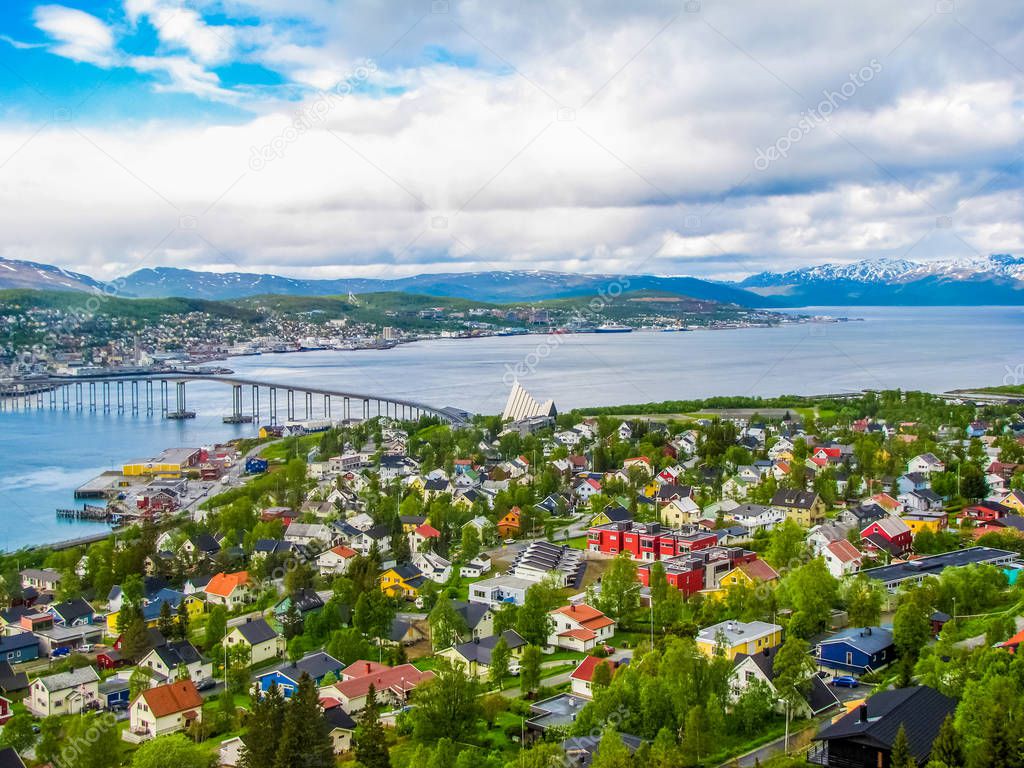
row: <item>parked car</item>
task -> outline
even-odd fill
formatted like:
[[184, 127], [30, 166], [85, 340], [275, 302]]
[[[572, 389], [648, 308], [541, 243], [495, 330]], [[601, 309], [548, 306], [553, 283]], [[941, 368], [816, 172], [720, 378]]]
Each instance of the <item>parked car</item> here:
[[77, 652], [85, 654], [93, 652], [95, 650], [95, 646], [93, 644], [85, 643], [77, 648]]
[[833, 678], [832, 685], [838, 687], [843, 687], [854, 688], [858, 687], [859, 682], [855, 677], [848, 675], [843, 675]]
[[107, 709], [113, 712], [126, 711], [129, 705], [129, 702], [121, 701], [115, 701], [108, 706]]
[[199, 691], [203, 691], [212, 689], [216, 685], [216, 681], [212, 678], [207, 677], [200, 680], [196, 685], [196, 689]]
[[52, 659], [61, 658], [69, 656], [71, 652], [69, 648], [65, 647], [59, 647], [61, 648], [56, 648], [51, 651], [50, 656]]

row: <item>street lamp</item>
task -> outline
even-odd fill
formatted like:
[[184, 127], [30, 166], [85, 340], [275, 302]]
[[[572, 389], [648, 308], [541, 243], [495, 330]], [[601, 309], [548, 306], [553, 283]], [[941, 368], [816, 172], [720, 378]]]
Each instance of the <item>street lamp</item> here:
[[[653, 603], [653, 591], [649, 591], [649, 605], [650, 617], [649, 626], [650, 631], [649, 633], [651, 649], [653, 650], [654, 644], [654, 626]], [[642, 594], [643, 583], [638, 582], [631, 587], [627, 589], [627, 593], [631, 592], [634, 587], [637, 589], [639, 594]]]

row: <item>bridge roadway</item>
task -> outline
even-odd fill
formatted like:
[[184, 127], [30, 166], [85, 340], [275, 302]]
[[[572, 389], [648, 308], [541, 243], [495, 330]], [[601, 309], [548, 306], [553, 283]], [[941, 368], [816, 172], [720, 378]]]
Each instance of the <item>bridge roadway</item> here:
[[[345, 391], [322, 387], [270, 382], [227, 374], [218, 374], [188, 371], [170, 371], [158, 373], [79, 377], [51, 377], [0, 385], [0, 411], [21, 400], [25, 408], [30, 408], [34, 399], [37, 410], [44, 407], [44, 395], [48, 396], [50, 408], [58, 408], [58, 391], [63, 409], [113, 410], [137, 412], [144, 407], [149, 413], [156, 409], [152, 383], [160, 382], [160, 410], [169, 418], [191, 418], [195, 413], [187, 411], [184, 386], [187, 381], [206, 381], [230, 385], [233, 390], [232, 415], [224, 421], [260, 419], [260, 390], [267, 390], [270, 424], [277, 423], [277, 391], [285, 391], [287, 419], [296, 420], [295, 393], [304, 395], [306, 420], [314, 418], [313, 396], [323, 398], [322, 414], [324, 418], [331, 418], [331, 399], [341, 400], [343, 418], [350, 419], [357, 410], [357, 417], [367, 419], [377, 416], [400, 418], [416, 418], [424, 414], [436, 417], [454, 426], [462, 426], [468, 422], [469, 414], [454, 407], [438, 407], [416, 400]], [[252, 393], [252, 417], [247, 419], [243, 411], [242, 388], [250, 388]], [[170, 381], [176, 384], [176, 410], [169, 407], [167, 386]], [[139, 383], [145, 383], [146, 393], [139, 392]], [[71, 392], [76, 395], [72, 403]]]

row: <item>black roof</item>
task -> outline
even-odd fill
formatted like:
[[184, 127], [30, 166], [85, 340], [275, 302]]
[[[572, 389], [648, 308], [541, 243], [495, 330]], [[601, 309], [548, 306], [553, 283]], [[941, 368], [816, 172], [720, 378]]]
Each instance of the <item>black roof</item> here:
[[16, 750], [12, 747], [7, 747], [0, 750], [0, 768], [25, 768], [25, 765]]
[[891, 749], [901, 724], [904, 727], [912, 753], [920, 764], [924, 764], [930, 754], [932, 744], [945, 717], [954, 712], [957, 704], [954, 700], [927, 686], [918, 686], [882, 692], [870, 697], [865, 704], [818, 732], [815, 740], [830, 741], [843, 740], [883, 749]]
[[90, 604], [82, 598], [74, 598], [51, 606], [51, 610], [55, 612], [67, 623], [73, 623], [75, 620], [92, 615], [95, 611]]
[[631, 521], [633, 517], [632, 513], [630, 511], [619, 505], [615, 505], [609, 504], [604, 508], [603, 513], [611, 522], [624, 522]]
[[214, 554], [220, 551], [220, 545], [214, 537], [208, 533], [200, 533], [190, 539], [191, 543], [198, 550], [207, 554]]
[[23, 672], [15, 672], [9, 662], [5, 661], [0, 661], [0, 689], [3, 693], [18, 691], [28, 688], [28, 681], [27, 674]]
[[[809, 689], [803, 695], [813, 715], [818, 714], [840, 704], [832, 689], [817, 675], [813, 675]], [[734, 664], [737, 665], [747, 658], [751, 659], [765, 675], [769, 681], [774, 681], [774, 662], [776, 654], [772, 652], [772, 648], [753, 655], [737, 654], [734, 659]]]
[[348, 730], [355, 730], [356, 724], [352, 717], [348, 714], [339, 706], [324, 710], [323, 716], [331, 730], [338, 728]]
[[0, 653], [6, 653], [20, 649], [34, 646], [38, 646], [38, 638], [31, 632], [22, 632], [10, 636], [0, 637]]
[[202, 661], [202, 658], [197, 649], [188, 641], [173, 641], [157, 647], [152, 650], [169, 669], [173, 670], [182, 664], [187, 665]]
[[499, 637], [503, 637], [510, 650], [526, 645], [526, 641], [514, 630], [507, 630], [499, 636], [495, 635], [460, 644], [455, 647], [457, 652], [469, 661], [476, 661], [485, 665], [490, 664], [492, 650], [497, 644]]
[[808, 491], [789, 489], [781, 489], [776, 492], [771, 501], [772, 506], [794, 507], [804, 509], [809, 509], [813, 504], [818, 495], [814, 492]]
[[239, 630], [245, 640], [251, 645], [256, 645], [268, 641], [278, 636], [276, 632], [263, 618], [257, 618], [238, 625], [234, 628]]
[[916, 560], [868, 569], [861, 572], [869, 577], [886, 583], [928, 575], [939, 575], [946, 567], [959, 567], [977, 563], [986, 563], [1001, 559], [1017, 557], [1013, 551], [977, 546], [961, 550], [920, 558]]

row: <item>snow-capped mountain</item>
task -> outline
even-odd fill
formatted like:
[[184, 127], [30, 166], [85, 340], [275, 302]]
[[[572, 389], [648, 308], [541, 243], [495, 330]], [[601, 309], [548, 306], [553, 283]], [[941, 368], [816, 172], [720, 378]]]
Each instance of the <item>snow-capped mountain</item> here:
[[16, 260], [12, 260], [0, 257], [0, 289], [76, 290], [83, 291], [102, 290], [103, 284], [86, 275], [68, 271], [52, 265]]
[[852, 281], [866, 283], [881, 283], [908, 282], [931, 277], [943, 277], [961, 280], [969, 280], [992, 277], [1024, 281], [1024, 258], [1005, 255], [993, 255], [988, 257], [922, 262], [916, 262], [903, 259], [884, 259], [868, 260], [845, 264], [827, 264], [795, 270], [783, 273], [763, 272], [747, 278], [738, 284], [745, 287], [783, 286], [802, 283], [836, 281]]
[[1006, 255], [993, 255], [986, 257], [918, 262], [901, 259], [881, 259], [845, 264], [828, 264], [780, 273], [765, 272], [754, 275], [733, 285], [774, 300], [777, 306], [841, 306], [846, 305], [927, 306], [1016, 305], [1024, 304], [1024, 259]]

